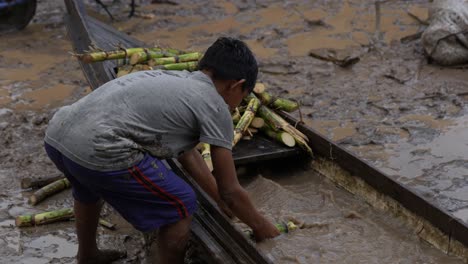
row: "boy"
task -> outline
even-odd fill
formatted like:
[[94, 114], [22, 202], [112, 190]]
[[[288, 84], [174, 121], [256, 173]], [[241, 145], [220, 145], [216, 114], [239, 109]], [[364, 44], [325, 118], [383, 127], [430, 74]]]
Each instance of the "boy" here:
[[[259, 241], [279, 235], [278, 229], [256, 210], [244, 189], [239, 185], [231, 152], [233, 135], [233, 126], [229, 109], [238, 106], [244, 97], [251, 92], [255, 84], [258, 71], [256, 60], [247, 46], [241, 41], [230, 38], [219, 38], [206, 52], [199, 64], [199, 72], [148, 71], [138, 72], [110, 81], [75, 103], [60, 109], [51, 120], [45, 136], [45, 148], [50, 158], [71, 182], [75, 201], [74, 206], [79, 247], [77, 257], [79, 263], [103, 263], [112, 261], [113, 253], [98, 250], [96, 243], [96, 231], [102, 199], [113, 207], [138, 230], [149, 233], [158, 230], [159, 263], [183, 263], [192, 216], [196, 208], [196, 197], [191, 187], [163, 164], [160, 159], [177, 158], [190, 175], [226, 212], [231, 212], [253, 229], [255, 238]], [[200, 142], [210, 143], [214, 170], [212, 175], [195, 147]]]

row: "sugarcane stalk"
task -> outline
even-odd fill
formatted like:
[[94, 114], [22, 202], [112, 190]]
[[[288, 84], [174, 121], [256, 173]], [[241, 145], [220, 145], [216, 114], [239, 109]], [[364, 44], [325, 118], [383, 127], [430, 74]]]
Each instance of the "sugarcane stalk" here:
[[[55, 222], [67, 220], [72, 220], [74, 217], [74, 213], [73, 208], [64, 208], [57, 210], [49, 211], [36, 214], [32, 214], [17, 216], [15, 220], [15, 225], [18, 227], [27, 227], [31, 226], [42, 225]], [[99, 223], [100, 225], [107, 228], [111, 230], [116, 230], [115, 225], [105, 220], [100, 218]]]
[[246, 99], [250, 101], [249, 102], [245, 111], [239, 121], [236, 125], [234, 130], [234, 134], [233, 145], [234, 147], [242, 137], [243, 137], [244, 133], [250, 125], [250, 124], [255, 116], [257, 111], [260, 106], [260, 102], [256, 97], [252, 95]]
[[115, 230], [116, 229], [116, 225], [105, 220], [101, 218], [99, 218], [99, 223], [98, 221], [99, 225], [100, 225], [106, 228], [111, 230]]
[[254, 118], [251, 123], [250, 126], [251, 127], [259, 129], [263, 127], [265, 124], [265, 122], [263, 118], [259, 117], [254, 117]]
[[150, 52], [154, 52], [167, 53], [173, 55], [183, 54], [184, 52], [178, 50], [172, 49], [165, 49], [156, 47], [152, 48], [143, 48], [140, 47], [136, 48], [121, 49], [108, 51], [95, 51], [89, 52], [82, 54], [73, 54], [81, 61], [88, 63], [97, 62], [107, 60], [111, 60], [127, 58], [132, 56], [133, 54], [146, 51]]
[[307, 136], [306, 136], [298, 130], [292, 126], [290, 124], [277, 114], [266, 106], [262, 105], [259, 109], [258, 113], [260, 117], [262, 117], [265, 121], [273, 130], [278, 131], [282, 130], [289, 133], [295, 140], [297, 144], [311, 156], [313, 156], [313, 153], [311, 149], [307, 144], [308, 140]]
[[251, 126], [247, 128], [247, 130], [250, 135], [252, 135], [258, 133], [258, 129]]
[[198, 66], [198, 62], [196, 61], [189, 61], [191, 62], [186, 62], [176, 63], [161, 65], [154, 66], [154, 69], [171, 70], [183, 70], [194, 71], [196, 70]]
[[296, 142], [293, 136], [292, 137], [289, 133], [282, 131], [275, 131], [267, 126], [265, 126], [260, 130], [263, 132], [269, 137], [279, 142], [280, 142], [289, 147], [294, 147], [296, 143]]
[[63, 176], [54, 176], [56, 177], [46, 178], [23, 178], [21, 181], [21, 188], [25, 189], [34, 188], [40, 188], [58, 180], [66, 178]]
[[259, 93], [256, 93], [257, 96], [264, 106], [265, 105], [266, 105], [274, 109], [283, 110], [287, 112], [292, 112], [298, 109], [299, 108], [299, 104], [298, 103], [288, 99], [282, 98], [277, 98], [267, 92], [263, 92]]
[[67, 208], [30, 215], [24, 215], [16, 217], [15, 222], [16, 226], [21, 227], [25, 227], [46, 224], [59, 221], [67, 220], [71, 219], [74, 215], [72, 208]]
[[213, 171], [213, 165], [211, 156], [210, 145], [206, 143], [201, 143], [200, 145], [200, 149], [201, 155], [206, 164], [210, 171]]
[[254, 93], [258, 94], [264, 92], [265, 90], [265, 85], [262, 83], [256, 83], [253, 90], [254, 92]]
[[[291, 221], [286, 222], [288, 223], [279, 223], [275, 224], [275, 226], [278, 230], [281, 233], [285, 234], [293, 231], [298, 229], [299, 227]], [[244, 231], [247, 236], [252, 239], [254, 238], [254, 235], [252, 230], [246, 230]]]
[[152, 66], [157, 65], [161, 65], [175, 63], [193, 61], [198, 61], [202, 56], [202, 54], [198, 52], [189, 53], [177, 55], [169, 53], [159, 52], [139, 52], [132, 55], [130, 59], [130, 64], [136, 64], [146, 62]]
[[148, 51], [144, 51], [133, 53], [130, 57], [129, 63], [133, 65], [143, 63], [156, 58], [171, 57], [176, 56], [175, 54], [163, 51], [158, 51], [146, 50]]
[[232, 113], [232, 116], [233, 124], [237, 124], [239, 121], [241, 117], [241, 115], [239, 109], [236, 107], [234, 111], [234, 113]]
[[56, 181], [45, 186], [33, 193], [29, 199], [29, 203], [32, 205], [36, 205], [37, 204], [46, 198], [52, 195], [65, 189], [70, 187], [70, 182], [66, 179], [61, 179]]

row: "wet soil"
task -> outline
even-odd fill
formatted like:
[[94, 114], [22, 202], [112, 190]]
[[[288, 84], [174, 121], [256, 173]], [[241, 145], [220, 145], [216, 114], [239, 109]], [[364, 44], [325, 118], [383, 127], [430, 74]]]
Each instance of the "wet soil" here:
[[[119, 29], [147, 43], [182, 49], [202, 51], [222, 34], [244, 39], [256, 53], [260, 67], [259, 78], [273, 94], [302, 101], [302, 121], [378, 167], [395, 179], [418, 192], [430, 201], [468, 223], [468, 136], [468, 74], [465, 68], [444, 68], [428, 63], [419, 40], [401, 43], [400, 39], [424, 29], [423, 25], [408, 15], [408, 11], [424, 20], [427, 16], [428, 0], [382, 2], [350, 0], [317, 1], [173, 1], [179, 4], [152, 4], [148, 1], [139, 1], [141, 14], [154, 14], [127, 19], [129, 1], [105, 1], [118, 21], [111, 22], [103, 10], [92, 1], [86, 1], [92, 14]], [[77, 63], [67, 52], [72, 51], [63, 21], [64, 7], [62, 1], [39, 1], [35, 19], [25, 30], [0, 36], [0, 160], [0, 241], [1, 263], [70, 263], [77, 246], [72, 222], [22, 229], [16, 228], [12, 219], [20, 214], [72, 206], [70, 191], [66, 191], [45, 201], [35, 208], [27, 204], [28, 193], [20, 189], [20, 178], [35, 176], [46, 177], [58, 174], [42, 148], [42, 137], [48, 121], [58, 107], [74, 102], [90, 91]], [[292, 237], [282, 238], [264, 246], [275, 259], [297, 258], [295, 263], [310, 263], [320, 254], [330, 261], [347, 251], [360, 252], [354, 243], [363, 244], [376, 252], [374, 256], [359, 253], [349, 254], [351, 259], [361, 257], [370, 261], [386, 250], [377, 250], [365, 237], [385, 237], [397, 249], [398, 241], [425, 256], [413, 257], [411, 262], [438, 263], [430, 248], [404, 232], [391, 235], [389, 230], [398, 230], [398, 223], [385, 225], [385, 221], [366, 207], [347, 208], [346, 201], [326, 204], [336, 216], [321, 216], [334, 231], [302, 230]], [[290, 205], [276, 217], [291, 215], [304, 221], [313, 218], [297, 216], [303, 211], [322, 212], [320, 207], [295, 201], [318, 198], [322, 189], [299, 190], [301, 199], [288, 194], [306, 186], [317, 184], [313, 172], [308, 172], [309, 177], [295, 175], [278, 177], [263, 175], [273, 180], [256, 179], [250, 190], [276, 190], [285, 195], [283, 203]], [[122, 263], [139, 263], [142, 256], [142, 237], [109, 208], [105, 208], [103, 216], [118, 224], [117, 232], [99, 228], [101, 246], [128, 250], [129, 258]], [[360, 62], [346, 68], [308, 56], [310, 51], [323, 56], [331, 56], [341, 59], [347, 56], [359, 56]], [[342, 210], [355, 210], [363, 217], [357, 220], [343, 218]], [[268, 202], [269, 198], [253, 197], [261, 208], [274, 208]], [[293, 249], [297, 236], [313, 253], [303, 253], [303, 248]], [[361, 230], [355, 241], [342, 238], [353, 229]], [[321, 248], [314, 235], [331, 242]], [[347, 194], [336, 194], [332, 184], [324, 188], [339, 197]], [[346, 226], [351, 220], [366, 223]], [[409, 254], [406, 249], [398, 248], [397, 252]], [[335, 239], [342, 239], [344, 244], [338, 245]]]

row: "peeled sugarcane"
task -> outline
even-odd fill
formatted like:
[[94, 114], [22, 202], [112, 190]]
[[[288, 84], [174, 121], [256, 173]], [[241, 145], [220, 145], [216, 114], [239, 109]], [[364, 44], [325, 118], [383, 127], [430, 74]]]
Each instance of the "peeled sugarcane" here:
[[[70, 220], [74, 217], [74, 213], [73, 208], [66, 208], [62, 209], [34, 214], [25, 215], [17, 216], [15, 220], [15, 225], [18, 227], [26, 227], [40, 225], [61, 221]], [[115, 225], [105, 220], [100, 218], [98, 223], [102, 226], [112, 230], [116, 230]]]
[[299, 104], [298, 103], [288, 99], [282, 98], [277, 98], [267, 92], [263, 92], [259, 93], [256, 93], [257, 96], [262, 103], [264, 105], [269, 106], [275, 109], [283, 110], [287, 112], [292, 112], [298, 109], [299, 108]]
[[[202, 56], [202, 54], [198, 52], [183, 54], [182, 54], [178, 56], [159, 58], [154, 58], [148, 61], [148, 65], [153, 66], [158, 65], [162, 65], [178, 63], [185, 62], [198, 61]], [[129, 62], [132, 63], [132, 61]]]
[[282, 131], [275, 131], [267, 126], [265, 126], [260, 130], [263, 132], [269, 137], [276, 140], [277, 141], [282, 143], [289, 147], [294, 147], [296, 143], [296, 142], [293, 136], [292, 137], [289, 133]]
[[173, 55], [183, 54], [184, 52], [178, 50], [172, 49], [165, 49], [156, 47], [152, 48], [143, 48], [135, 48], [121, 49], [109, 51], [93, 51], [82, 54], [73, 54], [81, 61], [88, 63], [97, 62], [107, 60], [111, 60], [127, 58], [132, 56], [133, 54], [146, 51], [151, 52], [156, 52], [167, 53]]
[[36, 178], [38, 179], [32, 178], [23, 178], [21, 181], [21, 188], [25, 189], [32, 188], [40, 188], [58, 180], [66, 178], [63, 176], [56, 176], [54, 177], [48, 178], [42, 179], [44, 178]]
[[297, 144], [311, 156], [313, 156], [313, 153], [311, 149], [307, 144], [308, 140], [307, 136], [306, 136], [295, 128], [273, 111], [266, 106], [263, 105], [259, 108], [258, 115], [263, 118], [268, 125], [274, 130], [277, 131], [282, 130], [289, 133], [295, 140]]
[[59, 221], [68, 220], [74, 217], [74, 213], [72, 207], [63, 209], [52, 211], [45, 212], [37, 214], [29, 215], [24, 215], [16, 217], [15, 222], [16, 226], [21, 227], [25, 227], [46, 224]]
[[171, 70], [183, 70], [194, 71], [197, 69], [198, 65], [198, 61], [189, 61], [191, 62], [172, 63], [173, 64], [158, 65], [153, 67], [154, 69]]
[[[298, 229], [299, 227], [291, 221], [286, 222], [288, 223], [279, 223], [275, 224], [275, 226], [278, 230], [281, 233], [285, 234]], [[247, 236], [252, 239], [254, 238], [254, 235], [252, 230], [247, 230], [245, 231], [244, 231]]]
[[213, 165], [211, 157], [210, 146], [209, 144], [205, 143], [201, 143], [200, 145], [200, 149], [201, 155], [206, 164], [210, 171], [213, 171]]
[[239, 121], [236, 125], [234, 131], [233, 147], [234, 146], [235, 146], [243, 136], [256, 114], [256, 113], [260, 106], [260, 102], [255, 96], [251, 95], [246, 98], [249, 102], [245, 111]]
[[70, 182], [66, 179], [60, 179], [43, 187], [35, 192], [33, 194], [29, 199], [29, 203], [32, 205], [36, 205], [37, 204], [46, 198], [52, 195], [65, 189], [70, 187]]

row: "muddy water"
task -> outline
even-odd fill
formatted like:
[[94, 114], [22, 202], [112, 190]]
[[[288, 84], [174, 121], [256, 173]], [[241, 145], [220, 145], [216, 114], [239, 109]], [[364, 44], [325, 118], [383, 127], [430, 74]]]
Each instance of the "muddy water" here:
[[[126, 19], [128, 8], [126, 1], [112, 5], [109, 10], [119, 19], [112, 25], [147, 43], [189, 50], [203, 50], [221, 35], [240, 37], [249, 44], [257, 56], [260, 67], [259, 79], [274, 94], [301, 101], [303, 118], [305, 123], [377, 166], [402, 183], [413, 188], [426, 198], [463, 220], [468, 221], [466, 128], [468, 79], [465, 69], [447, 69], [428, 64], [418, 41], [401, 44], [399, 38], [421, 31], [425, 27], [406, 13], [410, 12], [423, 20], [427, 18], [428, 0], [374, 2], [361, 0], [303, 1], [198, 1], [181, 1], [179, 5], [157, 4], [141, 1], [143, 12], [154, 14], [154, 19], [135, 18]], [[47, 200], [36, 209], [26, 204], [28, 193], [19, 189], [19, 178], [33, 176], [55, 176], [57, 172], [42, 150], [43, 133], [50, 117], [58, 106], [70, 103], [88, 93], [89, 89], [78, 65], [68, 53], [71, 49], [62, 20], [64, 9], [62, 1], [39, 1], [38, 11], [32, 24], [24, 31], [0, 36], [0, 160], [0, 248], [1, 262], [40, 263], [69, 263], [76, 244], [72, 222], [20, 230], [12, 226], [16, 215], [71, 206], [70, 191]], [[439, 263], [447, 260], [384, 213], [376, 212], [329, 184], [316, 179], [312, 172], [287, 175], [270, 172], [263, 175], [275, 181], [258, 178], [247, 186], [251, 192], [267, 190], [264, 196], [254, 196], [256, 203], [274, 220], [293, 218], [313, 226], [260, 246], [274, 260], [295, 263], [312, 263], [320, 260], [331, 263], [340, 257], [349, 262], [364, 262], [405, 263], [406, 259], [398, 259], [399, 254], [411, 256], [409, 263]], [[102, 246], [124, 249], [130, 253], [126, 263], [141, 263], [142, 238], [109, 208], [103, 214], [120, 225], [118, 231], [100, 230]], [[347, 69], [307, 56], [310, 50], [324, 56], [360, 56], [360, 62]], [[111, 23], [105, 13], [92, 1], [86, 1], [93, 14], [104, 21]], [[395, 254], [384, 245], [380, 244], [380, 239], [387, 242]], [[271, 200], [281, 193], [281, 201]], [[356, 212], [356, 218], [346, 210]]]
[[459, 259], [451, 257], [421, 241], [415, 233], [407, 228], [404, 223], [400, 222], [384, 213], [372, 208], [346, 191], [339, 189], [332, 184], [315, 173], [310, 171], [299, 171], [291, 167], [269, 179], [260, 176], [254, 177], [243, 184], [251, 195], [256, 206], [261, 210], [274, 222], [292, 221], [300, 225], [299, 229], [268, 242], [259, 244], [258, 248], [263, 252], [275, 263], [461, 263]]

